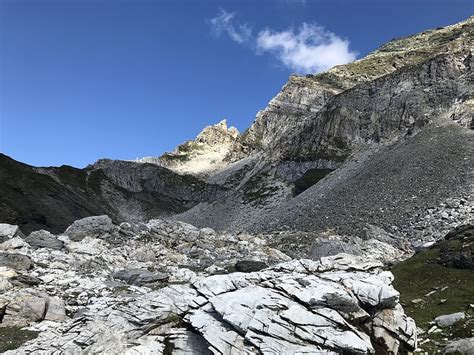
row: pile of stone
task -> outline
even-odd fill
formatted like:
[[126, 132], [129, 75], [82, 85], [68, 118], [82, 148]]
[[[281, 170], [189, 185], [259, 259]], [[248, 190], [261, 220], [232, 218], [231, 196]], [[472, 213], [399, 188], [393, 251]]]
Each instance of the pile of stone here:
[[435, 242], [443, 238], [451, 230], [460, 225], [466, 224], [473, 221], [473, 216], [474, 196], [469, 195], [462, 198], [452, 198], [448, 199], [436, 206], [430, 207], [421, 211], [419, 215], [414, 215], [412, 221], [408, 223], [404, 230], [401, 230], [402, 234], [412, 239], [415, 248], [421, 248], [424, 244]]

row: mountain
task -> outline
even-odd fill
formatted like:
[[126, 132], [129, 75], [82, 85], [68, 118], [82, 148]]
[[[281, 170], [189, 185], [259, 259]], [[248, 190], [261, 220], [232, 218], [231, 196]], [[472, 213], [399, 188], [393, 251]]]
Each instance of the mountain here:
[[156, 165], [120, 161], [102, 160], [84, 169], [77, 169], [69, 166], [36, 168], [16, 161], [0, 153], [0, 222], [19, 225], [24, 232], [30, 232], [39, 229], [45, 229], [55, 232], [61, 232], [74, 221], [85, 216], [108, 214], [116, 221], [131, 220], [146, 220], [158, 215], [167, 216], [183, 211], [207, 199], [215, 199], [224, 189], [188, 175], [178, 175], [167, 169]]
[[229, 166], [210, 176], [208, 181], [232, 188], [222, 200], [202, 203], [175, 218], [197, 225], [223, 229], [262, 232], [285, 230], [321, 231], [335, 229], [342, 233], [359, 234], [370, 224], [377, 224], [394, 231], [404, 227], [407, 220], [450, 197], [469, 197], [472, 190], [473, 124], [474, 101], [473, 96], [472, 54], [474, 18], [464, 22], [392, 41], [362, 59], [318, 75], [292, 76], [282, 90], [257, 117], [251, 127], [242, 134], [228, 158]]
[[102, 159], [80, 170], [72, 167], [32, 167], [0, 154], [0, 352], [130, 353], [199, 354], [269, 353], [374, 354], [449, 353], [472, 354], [474, 245], [474, 176], [474, 79], [473, 75], [474, 17], [463, 22], [392, 41], [362, 59], [316, 75], [293, 76], [242, 135], [225, 121], [207, 127], [194, 139], [161, 156], [128, 161]]
[[271, 233], [277, 231], [323, 232], [329, 229], [352, 235], [364, 234], [369, 225], [376, 225], [391, 233], [402, 231], [410, 220], [449, 198], [469, 198], [472, 190], [473, 124], [474, 101], [473, 96], [472, 51], [474, 40], [474, 17], [463, 22], [391, 41], [364, 58], [317, 75], [292, 76], [282, 89], [257, 116], [251, 127], [241, 134], [224, 121], [204, 129], [197, 138], [181, 144], [173, 151], [156, 158], [150, 157], [132, 161], [101, 160], [83, 169], [67, 167], [34, 168], [1, 156], [1, 221], [18, 224], [27, 231], [43, 227], [58, 232], [74, 220], [89, 215], [108, 214], [117, 222], [127, 220], [142, 221], [155, 217], [169, 217], [199, 226], [223, 230]]

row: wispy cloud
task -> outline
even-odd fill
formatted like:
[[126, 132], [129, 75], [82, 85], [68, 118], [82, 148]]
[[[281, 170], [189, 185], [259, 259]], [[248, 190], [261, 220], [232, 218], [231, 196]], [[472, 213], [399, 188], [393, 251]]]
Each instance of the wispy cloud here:
[[345, 40], [317, 25], [311, 24], [303, 23], [297, 31], [291, 29], [279, 32], [266, 29], [260, 32], [256, 40], [257, 48], [261, 51], [267, 51], [271, 53], [287, 67], [298, 72], [320, 72], [339, 64], [344, 64], [353, 61], [356, 57], [356, 53], [349, 49], [349, 41]]
[[245, 23], [238, 23], [235, 19], [235, 12], [231, 12], [221, 9], [217, 16], [207, 21], [211, 28], [212, 33], [218, 37], [226, 33], [230, 39], [240, 44], [247, 44], [259, 54], [267, 52], [272, 55], [286, 67], [299, 73], [314, 73], [326, 70], [336, 65], [348, 63], [356, 59], [357, 53], [350, 49], [350, 42], [327, 30], [323, 27], [315, 24], [304, 23], [296, 30], [292, 28], [282, 31], [276, 31], [267, 28], [261, 31], [254, 37], [251, 27]]
[[228, 12], [221, 8], [219, 15], [207, 21], [211, 27], [211, 31], [218, 37], [225, 33], [234, 41], [238, 43], [243, 43], [247, 41], [251, 38], [252, 34], [251, 27], [247, 24], [243, 24], [235, 23], [235, 12]]
[[280, 2], [281, 2], [288, 5], [292, 5], [294, 4], [304, 6], [302, 7], [306, 6], [306, 0], [280, 0]]

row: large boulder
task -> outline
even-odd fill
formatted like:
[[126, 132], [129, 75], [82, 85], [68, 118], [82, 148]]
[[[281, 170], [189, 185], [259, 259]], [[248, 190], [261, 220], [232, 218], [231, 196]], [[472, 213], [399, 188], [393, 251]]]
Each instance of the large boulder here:
[[23, 254], [15, 253], [10, 253], [0, 252], [0, 266], [4, 266], [16, 270], [27, 270], [33, 268], [33, 263], [32, 259], [28, 256]]
[[322, 257], [326, 257], [331, 255], [335, 255], [341, 253], [345, 253], [355, 255], [361, 255], [363, 252], [361, 246], [354, 241], [349, 239], [349, 240], [333, 236], [325, 238], [324, 237], [316, 239], [312, 245], [310, 251], [310, 257], [314, 260], [318, 260]]
[[469, 355], [474, 355], [474, 337], [470, 338], [467, 338], [449, 342], [443, 350], [443, 354]]
[[17, 293], [9, 295], [9, 298], [0, 298], [0, 305], [4, 304], [4, 310], [2, 324], [9, 326], [25, 326], [32, 322], [39, 322], [43, 320], [60, 321], [67, 319], [64, 302], [59, 297], [49, 297], [46, 293], [28, 289]]
[[80, 241], [86, 237], [86, 236], [90, 237], [99, 238], [105, 239], [113, 234], [117, 231], [117, 226], [115, 226], [110, 218], [106, 214], [101, 216], [97, 216], [87, 217], [76, 221], [68, 227], [64, 233], [66, 235], [73, 241]]
[[47, 248], [51, 249], [60, 250], [64, 248], [64, 243], [51, 233], [45, 230], [38, 230], [40, 231], [35, 231], [31, 233], [25, 240], [31, 247], [35, 248]]
[[455, 313], [444, 315], [439, 316], [435, 318], [435, 321], [438, 327], [443, 328], [449, 327], [465, 319], [465, 313], [463, 312], [459, 312]]

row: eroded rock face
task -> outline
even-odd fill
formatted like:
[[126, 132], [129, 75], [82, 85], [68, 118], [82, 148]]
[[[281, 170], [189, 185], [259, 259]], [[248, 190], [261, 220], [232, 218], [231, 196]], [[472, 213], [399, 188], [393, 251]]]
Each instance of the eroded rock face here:
[[140, 159], [137, 162], [146, 163], [151, 163], [163, 166], [181, 174], [190, 174], [205, 177], [222, 169], [229, 164], [228, 156], [239, 150], [238, 140], [240, 136], [238, 130], [234, 127], [228, 127], [226, 120], [224, 120], [214, 125], [205, 127], [194, 140], [188, 141], [178, 146], [174, 151], [167, 153], [158, 158], [148, 157]]
[[[268, 246], [266, 240], [250, 235], [222, 235], [208, 228], [200, 229], [181, 222], [153, 220], [146, 224], [135, 225], [131, 223], [115, 226], [116, 239], [110, 241], [109, 231], [93, 229], [94, 237], [86, 236], [81, 241], [72, 241], [66, 236], [59, 237], [66, 247], [59, 250], [32, 247], [26, 243], [14, 252], [36, 262], [34, 270], [0, 269], [0, 279], [6, 286], [0, 298], [0, 327], [18, 325], [40, 332], [37, 338], [21, 346], [16, 352], [58, 351], [76, 353], [164, 353], [220, 353], [224, 354], [265, 352], [288, 353], [341, 353], [368, 354], [376, 351], [412, 351], [416, 346], [415, 324], [404, 313], [399, 303], [398, 292], [391, 287], [392, 275], [381, 269], [383, 264], [377, 260], [343, 254], [312, 260], [292, 260], [284, 254]], [[246, 273], [228, 271], [243, 261]], [[123, 241], [116, 245], [117, 238]]]

